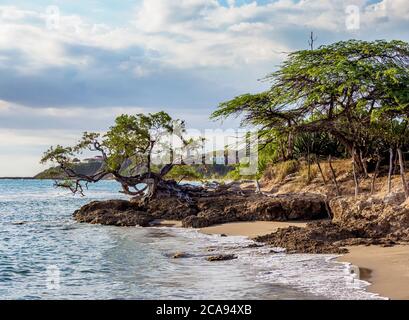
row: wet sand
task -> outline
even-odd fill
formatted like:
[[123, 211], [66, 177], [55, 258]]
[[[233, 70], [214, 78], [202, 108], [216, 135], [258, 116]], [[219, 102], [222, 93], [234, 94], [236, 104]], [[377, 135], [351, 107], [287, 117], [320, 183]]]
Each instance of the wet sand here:
[[[368, 290], [384, 297], [400, 300], [409, 300], [409, 245], [407, 246], [384, 247], [378, 246], [358, 246], [348, 247], [349, 253], [338, 258], [337, 261], [351, 263], [359, 268], [360, 278], [371, 283]], [[222, 224], [199, 229], [201, 233], [208, 234], [224, 234], [230, 236], [244, 236], [252, 238], [274, 232], [279, 228], [285, 228], [291, 226], [305, 227], [308, 222], [296, 222], [254, 221], [256, 222], [239, 222]], [[164, 226], [181, 227], [181, 222], [176, 221], [160, 220], [157, 225]]]
[[349, 253], [337, 259], [339, 261], [352, 263], [361, 269], [361, 279], [365, 280], [371, 283], [367, 290], [392, 299], [405, 300], [409, 300], [409, 246], [382, 247], [378, 246], [357, 246], [355, 247], [348, 247]]
[[299, 221], [291, 222], [286, 222], [264, 221], [255, 221], [253, 222], [239, 222], [222, 224], [208, 227], [200, 229], [200, 232], [207, 234], [224, 234], [230, 236], [244, 236], [252, 238], [259, 236], [268, 234], [272, 233], [276, 231], [280, 228], [286, 228], [292, 226], [305, 227], [308, 222], [297, 222]]
[[153, 226], [160, 227], [182, 227], [182, 223], [181, 221], [173, 220], [165, 220], [159, 219], [154, 221], [150, 224]]
[[[378, 246], [360, 246], [348, 247], [350, 253], [342, 256], [336, 260], [351, 263], [359, 268], [360, 278], [371, 283], [367, 290], [369, 291], [391, 299], [404, 300], [409, 300], [409, 245], [407, 246], [384, 247]], [[214, 234], [237, 235], [246, 236], [252, 238], [274, 232], [279, 228], [285, 228], [289, 226], [305, 227], [307, 222], [258, 222], [240, 222], [223, 224], [200, 229], [200, 231], [206, 234]]]

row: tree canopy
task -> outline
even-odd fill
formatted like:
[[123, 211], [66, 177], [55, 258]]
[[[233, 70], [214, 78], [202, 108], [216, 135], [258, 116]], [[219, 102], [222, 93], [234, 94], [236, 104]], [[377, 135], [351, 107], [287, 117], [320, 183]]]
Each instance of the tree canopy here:
[[[44, 153], [41, 163], [53, 162], [59, 165], [62, 170], [67, 174], [68, 180], [62, 183], [58, 183], [58, 186], [70, 188], [74, 193], [83, 193], [83, 188], [89, 183], [94, 183], [109, 176], [119, 182], [124, 193], [133, 196], [148, 199], [160, 192], [175, 193], [179, 195], [180, 191], [175, 181], [167, 181], [163, 178], [170, 172], [175, 165], [183, 164], [183, 152], [195, 145], [195, 141], [185, 138], [185, 125], [184, 121], [172, 119], [165, 111], [152, 114], [122, 115], [116, 118], [114, 125], [104, 134], [85, 132], [76, 145], [67, 147], [60, 146], [52, 147]], [[85, 152], [97, 152], [103, 161], [101, 167], [94, 175], [84, 175], [75, 171], [74, 160]], [[179, 143], [174, 143], [175, 136]]]
[[[211, 117], [215, 119], [221, 119], [231, 116], [241, 117], [242, 125], [251, 125], [260, 128], [260, 140], [261, 145], [278, 144], [283, 160], [291, 159], [296, 155], [306, 157], [309, 165], [310, 154], [314, 152], [316, 160], [321, 153], [332, 155], [341, 150], [336, 144], [342, 144], [343, 148], [352, 157], [353, 171], [357, 195], [359, 190], [357, 172], [368, 178], [367, 161], [377, 159], [377, 169], [382, 154], [389, 150], [391, 160], [395, 149], [399, 158], [402, 179], [407, 197], [409, 190], [404, 179], [404, 161], [401, 148], [409, 145], [407, 132], [409, 111], [409, 46], [406, 42], [394, 40], [389, 42], [382, 40], [372, 42], [353, 40], [348, 40], [309, 50], [297, 51], [289, 54], [286, 60], [279, 66], [278, 70], [264, 78], [272, 84], [269, 90], [256, 94], [244, 94], [221, 104]], [[283, 144], [287, 145], [284, 152]]]
[[268, 137], [272, 129], [278, 129], [281, 133], [316, 132], [328, 132], [335, 136], [351, 151], [353, 146], [357, 148], [364, 148], [369, 132], [363, 130], [382, 120], [406, 119], [409, 111], [409, 45], [401, 41], [377, 41], [371, 42], [352, 40], [321, 47], [315, 50], [306, 50], [290, 53], [287, 60], [274, 72], [267, 76], [266, 80], [271, 82], [271, 87], [268, 91], [256, 94], [246, 94], [220, 104], [218, 108], [212, 115], [215, 120], [233, 115], [241, 116], [243, 125], [254, 125], [260, 127], [262, 136]]

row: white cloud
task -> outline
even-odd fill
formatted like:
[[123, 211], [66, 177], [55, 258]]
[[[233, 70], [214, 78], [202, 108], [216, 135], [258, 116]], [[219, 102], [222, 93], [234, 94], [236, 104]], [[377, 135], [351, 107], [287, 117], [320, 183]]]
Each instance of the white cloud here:
[[[127, 26], [120, 28], [102, 24], [94, 24], [79, 16], [69, 15], [57, 11], [59, 17], [54, 21], [53, 11], [35, 12], [12, 7], [0, 7], [0, 14], [2, 25], [0, 32], [0, 47], [16, 50], [25, 57], [24, 64], [18, 66], [19, 70], [37, 70], [43, 67], [72, 65], [79, 68], [89, 65], [94, 61], [92, 55], [73, 55], [66, 51], [66, 45], [86, 45], [114, 51], [132, 47], [140, 47], [146, 51], [146, 60], [150, 60], [159, 68], [164, 65], [181, 68], [225, 66], [236, 68], [244, 64], [251, 64], [270, 61], [279, 61], [282, 57], [275, 53], [294, 50], [282, 35], [289, 30], [314, 30], [318, 33], [324, 34], [330, 32], [348, 34], [345, 25], [345, 6], [353, 4], [362, 9], [362, 25], [369, 31], [378, 18], [386, 16], [395, 21], [409, 19], [409, 2], [405, 0], [384, 0], [377, 4], [370, 5], [364, 0], [345, 0], [341, 1], [329, 0], [304, 0], [298, 1], [280, 0], [259, 6], [255, 1], [247, 4], [239, 5], [230, 0], [227, 7], [221, 5], [215, 0], [184, 0], [178, 1], [156, 0], [144, 0], [135, 10], [135, 19]], [[143, 65], [128, 67], [138, 77], [143, 77], [148, 71]], [[50, 28], [50, 20], [56, 24], [56, 28]], [[37, 23], [33, 24], [29, 18], [36, 19]], [[362, 35], [366, 30], [361, 30]]]
[[85, 124], [88, 122], [90, 126], [95, 127], [95, 124], [102, 129], [113, 123], [114, 119], [118, 116], [125, 113], [130, 114], [135, 114], [144, 112], [144, 109], [140, 107], [130, 106], [123, 106], [100, 108], [94, 108], [90, 113], [90, 109], [85, 107], [71, 107], [67, 108], [55, 107], [31, 108], [26, 106], [10, 103], [6, 101], [0, 100], [0, 127], [2, 122], [1, 119], [12, 118], [29, 119], [34, 122], [40, 120], [42, 120], [43, 125], [47, 128], [47, 122], [51, 127], [57, 121], [63, 121], [67, 124], [73, 123], [71, 124], [80, 123]]
[[[368, 0], [278, 0], [263, 4], [230, 0], [223, 6], [216, 0], [143, 0], [135, 9], [132, 20], [120, 27], [111, 25], [110, 21], [93, 23], [93, 11], [86, 17], [72, 14], [50, 7], [40, 11], [28, 10], [15, 6], [0, 6], [0, 68], [9, 70], [2, 75], [2, 99], [19, 102], [36, 108], [0, 101], [0, 151], [0, 161], [8, 173], [13, 172], [13, 156], [25, 170], [19, 174], [34, 173], [38, 168], [37, 161], [46, 146], [58, 143], [69, 144], [85, 130], [103, 130], [111, 125], [116, 115], [164, 109], [173, 115], [186, 119], [191, 126], [202, 127], [214, 102], [209, 98], [202, 109], [186, 108], [191, 104], [216, 95], [209, 88], [220, 88], [223, 99], [239, 92], [259, 90], [256, 80], [274, 68], [285, 56], [285, 52], [307, 48], [308, 33], [313, 30], [318, 37], [317, 45], [351, 38], [370, 39], [388, 39], [397, 38], [408, 41], [409, 36], [402, 32], [409, 28], [409, 0], [381, 0], [372, 5]], [[347, 31], [345, 7], [353, 4], [360, 9], [360, 30]], [[135, 101], [140, 97], [153, 108], [143, 108]], [[55, 77], [47, 73], [49, 68], [60, 71]], [[100, 103], [114, 106], [103, 108], [94, 107]], [[156, 90], [163, 99], [155, 101]], [[47, 94], [53, 99], [37, 99]], [[122, 97], [124, 105], [115, 105]], [[188, 81], [183, 81], [185, 74], [189, 74]], [[85, 98], [76, 100], [76, 94]], [[41, 107], [44, 101], [53, 101]], [[156, 85], [153, 94], [149, 89]], [[174, 105], [167, 109], [165, 103]], [[7, 175], [4, 168], [0, 175]], [[17, 160], [18, 154], [26, 154]], [[176, 107], [180, 103], [184, 109]], [[162, 83], [160, 76], [166, 78]]]

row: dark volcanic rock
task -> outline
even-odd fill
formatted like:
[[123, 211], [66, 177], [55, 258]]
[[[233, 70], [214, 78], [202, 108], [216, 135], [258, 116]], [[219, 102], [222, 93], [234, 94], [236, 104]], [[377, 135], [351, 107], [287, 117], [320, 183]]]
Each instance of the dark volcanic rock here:
[[162, 197], [157, 199], [153, 199], [146, 205], [146, 209], [149, 214], [156, 218], [161, 219], [181, 220], [189, 216], [193, 215], [197, 215], [198, 209], [195, 205], [191, 205], [175, 197]]
[[238, 257], [232, 254], [224, 254], [226, 255], [221, 255], [211, 256], [207, 257], [206, 260], [211, 262], [218, 261], [222, 261], [238, 259], [236, 258]]
[[240, 221], [277, 221], [300, 220], [310, 220], [328, 218], [328, 213], [326, 207], [325, 201], [321, 196], [314, 194], [290, 194], [271, 197], [254, 193], [245, 195], [230, 194], [219, 196], [216, 195], [197, 199], [197, 207], [199, 211], [196, 215], [185, 218], [182, 222], [184, 227], [201, 228], [217, 224]]
[[257, 241], [266, 243], [273, 246], [286, 248], [289, 253], [342, 253], [346, 252], [345, 246], [362, 245], [373, 245], [392, 246], [399, 243], [409, 242], [409, 209], [405, 203], [387, 203], [380, 199], [369, 199], [337, 198], [330, 201], [330, 206], [334, 217], [332, 221], [318, 222], [309, 223], [306, 228], [300, 228], [292, 227], [285, 229], [280, 229], [275, 233], [261, 237], [256, 238]]
[[137, 225], [148, 226], [149, 222], [156, 219], [182, 220], [183, 227], [203, 228], [216, 224], [239, 221], [273, 221], [321, 219], [328, 216], [324, 200], [319, 195], [305, 194], [292, 194], [273, 197], [252, 193], [241, 194], [235, 193], [225, 193], [219, 194], [210, 192], [204, 196], [194, 197], [191, 204], [174, 197], [161, 197], [150, 201], [146, 205], [131, 201], [119, 200], [92, 202], [74, 213], [75, 219], [80, 222], [86, 222], [98, 224], [125, 226], [132, 226]]
[[[276, 232], [265, 236], [257, 237], [255, 240], [259, 242], [263, 242], [275, 247], [285, 248], [288, 253], [314, 253], [337, 254], [342, 254], [348, 252], [347, 250], [338, 246], [333, 244], [331, 240], [325, 238], [331, 235], [326, 233], [322, 227], [317, 227], [317, 224], [309, 224], [307, 228], [291, 227], [283, 229], [280, 229]], [[331, 230], [333, 233], [335, 230]]]
[[182, 252], [177, 252], [173, 254], [172, 257], [174, 259], [186, 258], [190, 257], [190, 255], [186, 253]]
[[95, 201], [86, 205], [74, 212], [74, 219], [80, 222], [85, 222], [93, 224], [111, 225], [120, 226], [134, 226], [138, 225], [143, 226], [149, 226], [149, 223], [154, 219], [143, 208], [136, 204], [123, 200], [110, 200], [108, 201]]
[[200, 217], [192, 215], [182, 220], [182, 227], [187, 228], [203, 228], [212, 225], [212, 223], [207, 219], [203, 217]]

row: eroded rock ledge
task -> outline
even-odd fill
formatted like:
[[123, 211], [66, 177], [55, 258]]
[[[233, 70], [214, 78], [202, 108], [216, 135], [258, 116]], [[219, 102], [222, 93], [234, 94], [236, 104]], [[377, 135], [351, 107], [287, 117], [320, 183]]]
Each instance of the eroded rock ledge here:
[[279, 230], [275, 233], [268, 235], [256, 238], [257, 241], [263, 242], [273, 246], [284, 247], [291, 253], [331, 253], [338, 254], [347, 253], [345, 246], [360, 245], [375, 245], [392, 246], [396, 244], [409, 242], [409, 208], [400, 194], [385, 199], [381, 198], [364, 198], [356, 199], [352, 197], [332, 199], [329, 204], [333, 217], [332, 221], [314, 222], [308, 224], [306, 228], [299, 228], [293, 227]]
[[313, 220], [328, 218], [328, 211], [334, 216], [332, 220], [312, 222], [305, 228], [292, 227], [279, 230], [272, 234], [256, 238], [257, 241], [266, 243], [272, 246], [286, 248], [289, 253], [320, 253], [341, 254], [347, 252], [344, 246], [378, 244], [386, 246], [409, 242], [409, 206], [400, 194], [393, 195], [386, 198], [360, 198], [348, 197], [331, 199], [327, 205], [322, 196], [310, 193], [290, 194], [271, 197], [259, 194], [243, 192], [227, 194], [210, 194], [194, 199], [193, 205], [175, 198], [163, 198], [152, 200], [148, 205], [122, 200], [96, 201], [86, 205], [74, 213], [74, 217], [77, 221], [97, 224], [121, 226], [148, 226], [157, 219], [181, 220], [184, 227], [200, 228], [222, 223], [242, 221], [268, 221]]
[[77, 221], [97, 224], [123, 226], [133, 226], [137, 225], [146, 226], [155, 219], [162, 219], [181, 220], [184, 227], [200, 228], [222, 223], [241, 221], [276, 221], [299, 220], [310, 220], [326, 218], [328, 214], [324, 199], [314, 194], [291, 194], [274, 197], [251, 193], [253, 194], [227, 194], [220, 195], [210, 194], [206, 197], [195, 198], [193, 205], [175, 198], [161, 198], [152, 200], [146, 205], [123, 200], [96, 201], [86, 205], [74, 213], [74, 217]]

